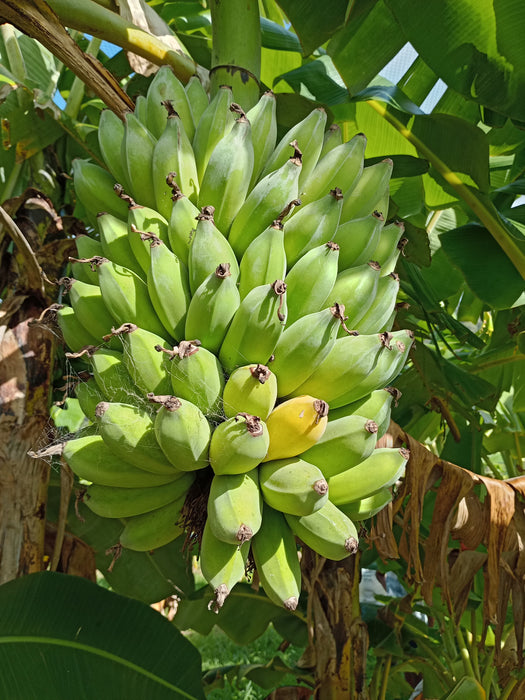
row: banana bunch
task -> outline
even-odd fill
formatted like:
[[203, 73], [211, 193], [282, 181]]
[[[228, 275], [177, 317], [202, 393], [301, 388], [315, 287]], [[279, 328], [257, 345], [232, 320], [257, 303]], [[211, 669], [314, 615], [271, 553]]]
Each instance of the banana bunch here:
[[[217, 612], [235, 584], [243, 577], [250, 554], [265, 592], [273, 602], [294, 611], [302, 588], [297, 544], [304, 543], [323, 557], [339, 560], [357, 551], [357, 522], [372, 516], [392, 499], [391, 488], [402, 475], [408, 458], [407, 450], [377, 447], [377, 440], [386, 432], [395, 391], [389, 387], [406, 362], [414, 338], [410, 331], [393, 329], [399, 280], [393, 269], [404, 242], [402, 223], [386, 224], [391, 160], [364, 167], [365, 135], [358, 134], [345, 144], [335, 128], [326, 129], [326, 111], [316, 108], [277, 142], [276, 97], [267, 92], [247, 115], [232, 99], [231, 90], [224, 85], [210, 101], [193, 79], [185, 89], [167, 66], [159, 69], [140, 108], [121, 122], [109, 112], [102, 112], [98, 135], [106, 169], [80, 159], [74, 163], [75, 192], [97, 228], [96, 239], [77, 239], [78, 257], [73, 260], [73, 277], [62, 281], [71, 303], [57, 311], [59, 326], [75, 357], [84, 356], [93, 376], [77, 385], [77, 397], [90, 423], [87, 431], [66, 441], [63, 455], [79, 478], [88, 483], [83, 502], [98, 515], [124, 520], [121, 546], [145, 552], [167, 543], [182, 533], [182, 522], [199, 537], [201, 570], [215, 592], [211, 607]], [[209, 489], [206, 526], [188, 523], [189, 504]]]

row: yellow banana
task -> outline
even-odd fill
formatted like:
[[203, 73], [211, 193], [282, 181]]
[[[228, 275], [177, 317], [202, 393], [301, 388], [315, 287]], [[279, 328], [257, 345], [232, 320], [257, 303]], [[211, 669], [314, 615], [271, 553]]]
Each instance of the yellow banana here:
[[293, 457], [300, 454], [317, 443], [322, 436], [326, 428], [328, 420], [328, 403], [308, 395], [303, 395], [283, 402], [276, 407], [267, 418], [266, 423], [270, 439], [269, 449], [264, 461]]

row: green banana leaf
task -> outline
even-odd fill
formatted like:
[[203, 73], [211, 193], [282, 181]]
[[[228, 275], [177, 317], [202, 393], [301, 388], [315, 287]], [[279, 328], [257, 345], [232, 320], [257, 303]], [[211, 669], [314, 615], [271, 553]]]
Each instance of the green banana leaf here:
[[164, 618], [146, 605], [110, 592], [82, 578], [49, 572], [44, 572], [26, 576], [0, 586], [0, 668], [0, 697], [12, 700], [69, 700], [74, 697], [91, 698], [147, 698], [151, 700], [187, 699], [204, 700], [201, 682], [201, 660], [198, 651]]
[[332, 35], [336, 29], [343, 25], [348, 4], [346, 0], [331, 0], [328, 10], [326, 5], [315, 0], [278, 0], [278, 4], [286, 14], [299, 38], [303, 51], [303, 56], [308, 56], [318, 47], [325, 43]]

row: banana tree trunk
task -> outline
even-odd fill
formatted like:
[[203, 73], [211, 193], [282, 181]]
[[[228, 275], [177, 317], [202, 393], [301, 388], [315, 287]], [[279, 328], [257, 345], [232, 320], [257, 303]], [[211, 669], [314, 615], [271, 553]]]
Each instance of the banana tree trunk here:
[[[0, 327], [0, 584], [29, 573], [44, 569], [44, 548], [47, 489], [50, 471], [49, 463], [28, 456], [28, 452], [49, 441], [49, 396], [53, 368], [54, 342], [52, 334], [38, 325], [31, 325], [31, 319], [37, 318], [42, 309], [35, 303], [22, 297], [13, 297], [2, 304], [3, 323]], [[10, 317], [10, 309], [14, 312]]]

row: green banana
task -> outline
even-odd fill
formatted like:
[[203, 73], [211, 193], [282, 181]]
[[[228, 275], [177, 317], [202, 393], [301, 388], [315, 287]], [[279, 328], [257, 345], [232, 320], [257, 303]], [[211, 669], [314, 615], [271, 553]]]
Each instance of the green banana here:
[[208, 105], [198, 122], [193, 140], [193, 145], [199, 181], [202, 179], [212, 153], [218, 142], [233, 128], [234, 117], [228, 107], [233, 101], [233, 93], [229, 86], [222, 85]]
[[137, 261], [145, 274], [147, 275], [150, 265], [151, 250], [149, 241], [142, 238], [141, 233], [147, 232], [156, 236], [162, 240], [166, 245], [169, 245], [168, 226], [167, 220], [159, 213], [154, 209], [136, 204], [131, 198], [127, 198], [130, 204], [129, 208], [127, 221], [128, 239], [130, 246]]
[[93, 376], [85, 380], [79, 380], [75, 387], [75, 395], [83, 412], [90, 421], [95, 422], [95, 411], [97, 404], [106, 399]]
[[132, 196], [144, 206], [155, 208], [156, 204], [155, 193], [153, 183], [153, 152], [157, 140], [133, 113], [126, 113], [125, 118], [125, 132], [122, 144], [122, 160], [126, 170], [127, 178]]
[[382, 268], [381, 276], [385, 276], [394, 272], [400, 255], [405, 256], [404, 250], [408, 242], [408, 238], [402, 237], [398, 242], [396, 248], [390, 257], [387, 259]]
[[306, 391], [297, 392], [297, 388], [304, 385], [309, 377], [330, 353], [336, 341], [339, 325], [345, 323], [344, 306], [337, 303], [330, 307], [304, 316], [284, 330], [275, 347], [275, 357], [271, 366], [272, 371], [276, 374], [278, 383], [278, 396], [282, 397], [291, 395], [310, 394], [314, 396], [323, 396], [323, 394]]
[[327, 116], [326, 112], [321, 106], [313, 110], [300, 122], [291, 127], [282, 138], [268, 159], [262, 171], [262, 178], [281, 168], [289, 156], [289, 144], [296, 140], [303, 153], [303, 166], [299, 178], [300, 187], [305, 182], [317, 163], [322, 147]]
[[378, 426], [375, 422], [357, 414], [341, 417], [332, 421], [329, 413], [329, 419], [325, 431], [316, 444], [301, 454], [301, 458], [319, 467], [326, 479], [339, 472], [354, 466], [369, 456], [376, 447]]
[[147, 128], [149, 128], [148, 124], [147, 111], [147, 98], [143, 95], [138, 95], [135, 101], [135, 106], [134, 113], [135, 115], [141, 123], [143, 125]]
[[[323, 157], [317, 163], [308, 179], [303, 184], [301, 188], [301, 198], [305, 204], [319, 199], [324, 193], [337, 186], [345, 193], [345, 200], [356, 186], [363, 171], [364, 153], [366, 146], [366, 138], [363, 133], [358, 133], [349, 141], [333, 148]], [[342, 220], [346, 221], [348, 217]]]
[[75, 317], [90, 335], [98, 339], [98, 343], [102, 343], [102, 337], [110, 331], [114, 321], [113, 317], [106, 304], [106, 300], [99, 286], [85, 283], [81, 281], [70, 278], [63, 278], [59, 281], [64, 284], [69, 293], [70, 302], [75, 314]]
[[227, 331], [219, 353], [219, 359], [226, 372], [230, 373], [237, 367], [250, 363], [259, 363], [264, 364], [271, 356], [282, 333], [286, 316], [286, 286], [282, 280], [276, 280], [273, 284], [258, 286], [251, 290], [243, 300], [237, 310]]
[[167, 181], [172, 190], [172, 209], [169, 221], [168, 232], [169, 243], [172, 250], [183, 263], [187, 266], [190, 246], [196, 227], [196, 219], [200, 214], [199, 209], [183, 194], [171, 175], [167, 177]]
[[256, 467], [266, 455], [269, 447], [269, 436], [265, 423], [258, 417], [244, 413], [240, 413], [235, 416], [224, 421], [216, 427], [211, 437], [209, 452], [209, 459], [211, 467], [216, 475], [231, 474], [239, 474], [250, 471]]
[[100, 289], [105, 303], [112, 317], [117, 323], [122, 324], [129, 322], [135, 324], [140, 324], [142, 328], [160, 336], [166, 335], [166, 331], [155, 311], [150, 299], [146, 283], [130, 269], [114, 263], [105, 258], [96, 257], [91, 260], [97, 267]]
[[[102, 246], [99, 241], [86, 235], [80, 235], [75, 238], [75, 243], [79, 259], [83, 259], [102, 254]], [[96, 270], [91, 269], [91, 267], [80, 262], [76, 262], [74, 258], [70, 258], [71, 264], [71, 270], [73, 278], [84, 282], [90, 284], [98, 285], [98, 278]]]
[[112, 454], [140, 469], [157, 474], [170, 476], [173, 480], [180, 474], [165, 457], [155, 437], [154, 423], [148, 411], [132, 404], [120, 403], [100, 402], [97, 407], [95, 413], [100, 434]]
[[239, 260], [251, 242], [270, 225], [278, 213], [282, 211], [289, 202], [297, 198], [299, 177], [302, 167], [302, 152], [298, 149], [296, 141], [291, 143], [295, 153], [279, 169], [271, 172], [260, 180], [249, 194], [234, 220], [230, 229], [228, 239]]
[[179, 477], [172, 467], [171, 472], [161, 473], [153, 473], [135, 466], [109, 450], [105, 440], [99, 435], [85, 435], [67, 441], [64, 445], [63, 456], [76, 475], [81, 479], [105, 486], [125, 488], [145, 488], [167, 484]]
[[159, 69], [150, 84], [147, 93], [147, 124], [156, 138], [160, 139], [166, 123], [166, 114], [162, 105], [166, 101], [172, 102], [176, 111], [180, 116], [185, 131], [190, 141], [194, 138], [195, 127], [192, 106], [184, 87], [168, 65], [163, 65]]
[[224, 377], [222, 368], [215, 355], [204, 347], [200, 347], [198, 341], [182, 341], [171, 350], [166, 350], [161, 347], [156, 348], [170, 357], [170, 366], [168, 370], [171, 377], [171, 387], [176, 396], [190, 402], [200, 409], [202, 413], [213, 418], [220, 414], [221, 398], [224, 386]]
[[387, 158], [380, 162], [364, 168], [356, 186], [346, 191], [343, 206], [341, 221], [346, 222], [350, 220], [364, 217], [376, 210], [383, 213], [385, 219], [387, 219], [389, 196], [389, 184], [393, 167], [393, 161]]
[[298, 457], [267, 461], [259, 467], [259, 483], [265, 502], [273, 508], [282, 512], [300, 516], [309, 514], [321, 508], [328, 501], [328, 484], [321, 471], [318, 467]]
[[[338, 299], [343, 304], [348, 315], [346, 323], [350, 326], [354, 326], [363, 317], [375, 298], [381, 270], [380, 266], [373, 260], [365, 264], [344, 270], [337, 277], [329, 299]], [[339, 332], [340, 337], [345, 333], [342, 327]]]
[[274, 407], [277, 397], [277, 383], [276, 376], [265, 366], [261, 364], [239, 367], [232, 372], [225, 385], [223, 392], [223, 409], [227, 418], [233, 418], [237, 413], [245, 412], [259, 417], [263, 420], [267, 419]]
[[170, 337], [176, 338], [183, 338], [186, 321], [186, 317], [190, 303], [190, 292], [187, 268], [169, 248], [158, 238], [150, 234], [145, 235], [151, 239], [150, 265], [147, 277], [147, 287], [151, 301], [157, 315]]
[[343, 416], [350, 415], [354, 413], [365, 416], [368, 420], [372, 420], [378, 425], [377, 438], [382, 437], [389, 427], [391, 408], [393, 402], [396, 407], [402, 392], [394, 387], [390, 386], [373, 391], [369, 394], [358, 400], [330, 412], [329, 420], [334, 420]]
[[400, 285], [399, 278], [395, 273], [379, 278], [376, 295], [366, 312], [355, 325], [356, 329], [365, 334], [380, 332], [384, 330], [390, 330], [387, 326], [395, 309], [396, 300]]
[[352, 389], [368, 376], [377, 363], [379, 358], [385, 350], [388, 339], [376, 334], [368, 336], [361, 335], [338, 338], [322, 361], [318, 363], [314, 370], [307, 379], [294, 390], [293, 394], [297, 396], [308, 394], [321, 397], [334, 408], [334, 403], [339, 397]]
[[357, 552], [359, 539], [356, 527], [351, 519], [328, 499], [323, 507], [313, 513], [303, 516], [298, 516], [290, 514], [285, 514], [286, 521], [295, 535], [301, 539], [305, 544], [321, 556], [332, 560], [339, 561]]
[[335, 243], [329, 242], [311, 249], [300, 258], [286, 275], [288, 315], [287, 320], [287, 326], [291, 325], [300, 318], [308, 314], [316, 312], [323, 308], [332, 292], [337, 276], [338, 268], [339, 246]]
[[73, 308], [69, 306], [61, 306], [61, 307], [56, 311], [57, 321], [64, 340], [67, 346], [74, 352], [79, 352], [84, 346], [95, 346], [103, 341], [87, 330], [83, 324], [79, 320]]
[[149, 512], [127, 519], [124, 529], [120, 535], [119, 543], [125, 548], [142, 552], [157, 549], [169, 543], [182, 534], [183, 530], [178, 523], [187, 494], [187, 490], [171, 503]]
[[266, 594], [275, 604], [292, 612], [297, 608], [301, 587], [301, 574], [295, 538], [282, 513], [264, 504], [263, 517], [261, 528], [253, 537], [251, 541], [252, 552], [259, 577]]
[[170, 217], [172, 207], [171, 190], [166, 180], [169, 173], [176, 171], [179, 185], [192, 202], [196, 202], [199, 191], [199, 183], [196, 164], [192, 146], [178, 113], [174, 109], [170, 101], [166, 100], [163, 104], [166, 110], [165, 119], [165, 127], [154, 148], [152, 157], [153, 177], [153, 182], [156, 204], [156, 208], [166, 218]]
[[116, 198], [113, 190], [115, 182], [114, 178], [104, 169], [99, 166], [88, 161], [76, 158], [72, 163], [73, 175], [76, 195], [84, 207], [88, 219], [92, 224], [96, 223], [95, 217], [98, 212], [106, 211], [117, 217], [125, 220], [127, 215], [127, 208], [125, 203]]
[[196, 292], [197, 288], [201, 285], [210, 273], [214, 272], [219, 264], [230, 263], [230, 273], [236, 282], [239, 275], [239, 267], [235, 254], [227, 240], [217, 228], [214, 221], [214, 206], [204, 206], [197, 218], [197, 225], [191, 243], [188, 256], [189, 282], [192, 295]]
[[239, 293], [242, 300], [255, 287], [271, 283], [274, 279], [283, 279], [286, 273], [286, 255], [284, 247], [283, 223], [277, 218], [270, 226], [252, 241], [244, 253], [240, 262]]
[[194, 471], [208, 466], [208, 451], [211, 435], [210, 425], [202, 412], [191, 402], [168, 395], [160, 396], [148, 394], [148, 399], [152, 402], [161, 404], [154, 422], [156, 438], [168, 460], [178, 469], [185, 471]]
[[185, 91], [192, 111], [194, 124], [198, 124], [205, 110], [209, 104], [209, 99], [200, 79], [194, 75], [189, 80], [185, 87]]
[[169, 351], [170, 345], [160, 336], [132, 323], [124, 323], [118, 328], [112, 330], [112, 335], [120, 338], [124, 350], [123, 361], [134, 383], [143, 394], [160, 392], [164, 393], [171, 392], [170, 371], [168, 358], [156, 349], [160, 348]]
[[[398, 252], [398, 244], [404, 233], [405, 227], [403, 221], [396, 221], [384, 226], [372, 257], [384, 268], [386, 263]], [[392, 269], [384, 274], [388, 274], [394, 270]]]
[[[99, 254], [111, 260], [115, 263], [128, 268], [134, 272], [140, 277], [144, 277], [144, 272], [141, 266], [138, 262], [132, 250], [128, 236], [128, 226], [126, 222], [106, 212], [100, 212], [97, 217], [97, 225], [99, 232], [102, 250]], [[87, 255], [85, 257], [93, 257]]]
[[313, 248], [333, 238], [338, 227], [342, 208], [343, 196], [341, 190], [336, 187], [327, 194], [319, 199], [311, 202], [297, 211], [284, 225], [284, 245], [288, 267], [292, 267], [303, 255]]
[[329, 128], [325, 131], [323, 139], [323, 144], [319, 158], [319, 162], [330, 151], [336, 147], [342, 145], [343, 139], [342, 132], [340, 128], [336, 123], [332, 123]]
[[229, 232], [232, 222], [245, 200], [253, 170], [254, 160], [254, 151], [250, 123], [240, 106], [233, 102], [229, 109], [234, 113], [239, 115], [230, 131], [220, 140], [211, 154], [201, 182], [198, 203], [200, 207], [212, 205], [215, 209], [214, 217], [219, 230], [226, 236]]
[[250, 471], [239, 474], [229, 474], [215, 475], [212, 480], [207, 504], [208, 521], [215, 537], [224, 542], [238, 546], [249, 540], [261, 528], [263, 503], [258, 481], [258, 472], [256, 468]]
[[260, 98], [256, 105], [249, 110], [246, 115], [251, 125], [252, 137], [254, 152], [254, 162], [253, 171], [249, 185], [249, 191], [253, 188], [255, 184], [258, 180], [265, 164], [276, 146], [277, 132], [276, 103], [275, 95], [271, 90], [264, 93]]
[[194, 478], [193, 474], [184, 474], [177, 479], [164, 485], [143, 488], [126, 488], [106, 486], [95, 484], [88, 487], [83, 502], [96, 514], [102, 517], [113, 518], [124, 518], [131, 517], [152, 511], [165, 505], [179, 498], [181, 494], [186, 493]]
[[126, 403], [144, 401], [144, 397], [139, 397], [137, 388], [130, 375], [124, 362], [124, 356], [122, 352], [105, 348], [99, 348], [90, 355], [90, 362], [92, 367], [94, 378], [105, 399], [112, 401]]
[[333, 238], [334, 241], [340, 245], [341, 250], [339, 258], [339, 270], [343, 270], [363, 264], [371, 259], [371, 254], [375, 248], [379, 239], [384, 223], [384, 217], [379, 211], [374, 212], [362, 218], [357, 218], [340, 224]]
[[374, 516], [392, 501], [392, 495], [391, 488], [387, 487], [383, 487], [375, 493], [360, 499], [349, 502], [338, 506], [340, 510], [353, 520], [358, 521], [366, 520]]
[[403, 476], [406, 464], [410, 455], [409, 451], [404, 448], [378, 448], [366, 459], [355, 466], [328, 478], [328, 486], [330, 494], [330, 499], [336, 506], [365, 498], [383, 489], [391, 486]]
[[103, 109], [100, 115], [98, 130], [98, 142], [103, 159], [107, 167], [117, 182], [122, 184], [125, 189], [129, 189], [129, 185], [127, 179], [127, 174], [123, 162], [121, 152], [125, 129], [123, 121], [110, 109]]
[[233, 588], [243, 577], [250, 547], [250, 543], [246, 542], [240, 546], [223, 542], [214, 535], [210, 524], [207, 519], [204, 529], [200, 546], [199, 558], [202, 575], [214, 591], [214, 599], [208, 604], [208, 609], [218, 613]]
[[214, 272], [208, 275], [195, 292], [189, 304], [186, 317], [184, 338], [197, 338], [203, 346], [212, 353], [217, 353], [224, 339], [228, 327], [240, 304], [240, 295], [235, 281], [230, 272], [230, 264], [226, 263], [218, 266]]

